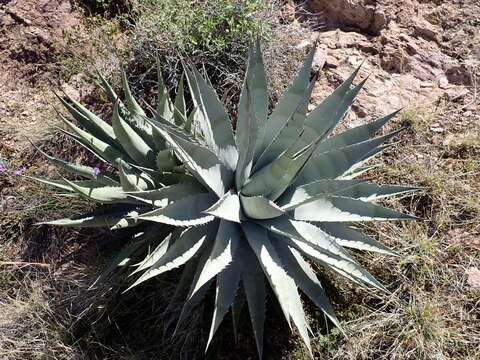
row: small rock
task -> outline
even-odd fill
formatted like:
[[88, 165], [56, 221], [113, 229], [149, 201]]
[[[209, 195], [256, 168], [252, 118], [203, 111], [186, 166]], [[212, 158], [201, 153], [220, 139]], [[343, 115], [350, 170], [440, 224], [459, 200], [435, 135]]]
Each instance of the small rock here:
[[438, 84], [440, 89], [444, 89], [444, 90], [449, 88], [450, 86], [450, 85], [447, 78], [445, 77], [441, 77], [439, 80]]
[[451, 88], [446, 90], [444, 94], [446, 98], [450, 101], [458, 101], [465, 97], [469, 92], [468, 88], [456, 87], [455, 88]]
[[314, 56], [312, 64], [312, 67], [313, 71], [317, 72], [323, 69], [324, 66], [327, 60], [327, 51], [324, 49], [317, 49]]
[[406, 46], [407, 53], [411, 56], [418, 54], [420, 50], [419, 51], [419, 47], [416, 44], [412, 42], [408, 42]]
[[0, 202], [0, 208], [4, 211], [10, 210], [14, 208], [14, 207], [17, 202], [15, 197], [13, 196], [5, 196]]
[[439, 33], [440, 33], [437, 27], [425, 20], [420, 18], [421, 19], [416, 19], [418, 20], [414, 22], [414, 35], [424, 38], [424, 39], [433, 41], [438, 42], [439, 37]]
[[379, 10], [375, 11], [373, 17], [373, 21], [371, 22], [369, 30], [375, 35], [379, 35], [382, 29], [386, 27], [388, 23], [388, 19], [383, 11], [377, 11]]
[[448, 146], [448, 145], [452, 144], [455, 139], [455, 135], [451, 134], [448, 134], [445, 138], [442, 143], [444, 146]]
[[298, 44], [295, 47], [295, 48], [300, 50], [308, 47], [311, 46], [311, 42], [308, 40], [304, 40], [302, 41]]
[[422, 88], [432, 88], [434, 84], [431, 82], [425, 81], [421, 83], [420, 86]]
[[325, 64], [324, 62], [324, 67], [329, 68], [337, 68], [340, 64], [340, 60], [335, 57], [331, 56], [328, 56], [326, 59]]
[[285, 5], [281, 7], [281, 10], [282, 20], [287, 23], [290, 23], [295, 21], [295, 13], [296, 13], [295, 9], [295, 5], [291, 2], [290, 1], [286, 3], [285, 4]]
[[467, 276], [467, 284], [471, 287], [476, 289], [480, 288], [480, 271], [478, 268], [474, 267], [469, 267], [465, 272]]
[[399, 49], [385, 48], [385, 52], [381, 56], [381, 61], [380, 63], [382, 68], [387, 71], [397, 73], [404, 73], [410, 69], [408, 56], [403, 50]]
[[436, 133], [442, 133], [444, 132], [444, 128], [439, 125], [441, 124], [437, 123], [435, 123], [430, 126], [430, 130]]
[[351, 65], [357, 65], [357, 64], [359, 61], [356, 56], [349, 56], [347, 60], [347, 62]]
[[472, 85], [472, 73], [465, 64], [455, 64], [450, 66], [445, 70], [445, 74], [449, 82], [454, 84], [461, 85]]

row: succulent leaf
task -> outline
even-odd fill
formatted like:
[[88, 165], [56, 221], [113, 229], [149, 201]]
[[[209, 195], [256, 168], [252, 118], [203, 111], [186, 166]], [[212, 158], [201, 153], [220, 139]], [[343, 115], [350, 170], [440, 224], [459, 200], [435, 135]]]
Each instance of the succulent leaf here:
[[367, 251], [377, 252], [393, 256], [398, 256], [398, 254], [384, 245], [367, 236], [363, 233], [341, 223], [330, 222], [328, 223], [316, 223], [320, 228], [334, 238], [336, 243], [344, 247]]
[[206, 143], [218, 156], [222, 163], [230, 170], [234, 170], [236, 166], [238, 158], [238, 154], [229, 118], [222, 103], [220, 101], [215, 91], [207, 82], [194, 66], [185, 66], [185, 72], [195, 107], [199, 110], [196, 111], [198, 123]]
[[263, 140], [263, 136], [267, 117], [268, 101], [266, 90], [266, 81], [264, 67], [260, 47], [257, 41], [256, 48], [250, 47], [250, 52], [248, 68], [240, 100], [237, 123], [236, 136], [236, 141], [239, 153], [239, 157], [236, 169], [236, 177], [235, 179], [237, 188], [241, 188], [250, 175], [254, 160], [258, 155], [259, 148]]
[[287, 89], [278, 102], [274, 110], [268, 118], [265, 128], [265, 133], [262, 146], [259, 148], [261, 155], [266, 149], [276, 138], [285, 127], [288, 121], [296, 110], [298, 105], [302, 102], [309, 86], [310, 74], [314, 56], [316, 50], [316, 46], [311, 49], [298, 74], [294, 80], [291, 86]]

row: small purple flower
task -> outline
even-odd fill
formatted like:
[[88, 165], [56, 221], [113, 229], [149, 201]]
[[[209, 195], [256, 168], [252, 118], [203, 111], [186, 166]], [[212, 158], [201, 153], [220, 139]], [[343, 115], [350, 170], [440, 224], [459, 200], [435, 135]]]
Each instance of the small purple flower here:
[[6, 173], [7, 172], [7, 168], [4, 164], [0, 163], [0, 175], [2, 175]]
[[99, 166], [95, 166], [97, 167], [94, 167], [93, 172], [93, 174], [95, 178], [98, 177], [98, 176], [101, 172], [101, 170]]
[[24, 166], [22, 166], [22, 167], [14, 171], [13, 174], [15, 176], [20, 176], [24, 175], [26, 171], [26, 167]]

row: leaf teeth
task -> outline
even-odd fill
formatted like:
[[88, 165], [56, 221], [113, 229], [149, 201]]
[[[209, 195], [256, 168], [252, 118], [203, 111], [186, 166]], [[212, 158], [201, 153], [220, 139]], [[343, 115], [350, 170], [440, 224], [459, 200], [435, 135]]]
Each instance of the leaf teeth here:
[[144, 220], [162, 223], [177, 226], [189, 226], [205, 224], [214, 220], [214, 216], [202, 213], [204, 210], [211, 206], [215, 200], [215, 196], [209, 193], [201, 193], [182, 198], [163, 208], [142, 214], [139, 218]]
[[244, 231], [249, 244], [253, 250], [269, 281], [272, 288], [276, 295], [288, 324], [291, 326], [290, 320], [293, 321], [310, 353], [312, 353], [308, 331], [308, 327], [302, 305], [295, 282], [288, 274], [285, 270], [276, 250], [273, 244], [270, 240], [266, 231], [259, 226], [252, 223], [242, 223], [242, 228]]
[[201, 227], [197, 228], [190, 228], [186, 230], [158, 261], [154, 264], [136, 281], [128, 288], [124, 292], [128, 291], [134, 287], [147, 280], [178, 267], [184, 264], [192, 258], [200, 249], [207, 238], [207, 231], [210, 227]]
[[194, 286], [189, 297], [190, 298], [204, 285], [227, 267], [233, 260], [236, 255], [238, 249], [241, 232], [237, 225], [231, 222], [221, 220], [212, 250], [200, 273], [198, 280], [194, 285]]
[[387, 208], [351, 198], [336, 196], [331, 196], [327, 197], [322, 197], [294, 208], [291, 212], [295, 220], [329, 222], [351, 222], [358, 221], [393, 220], [413, 220], [418, 218], [412, 216], [396, 212]]

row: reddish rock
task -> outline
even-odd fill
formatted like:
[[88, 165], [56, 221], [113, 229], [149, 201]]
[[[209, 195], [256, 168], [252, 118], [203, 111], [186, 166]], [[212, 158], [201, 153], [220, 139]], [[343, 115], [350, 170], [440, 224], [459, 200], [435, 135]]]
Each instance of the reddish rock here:
[[310, 0], [306, 2], [308, 6], [315, 11], [324, 13], [327, 20], [331, 23], [337, 23], [357, 28], [374, 35], [379, 35], [381, 31], [388, 25], [388, 19], [384, 12], [377, 8], [371, 1], [362, 0]]

